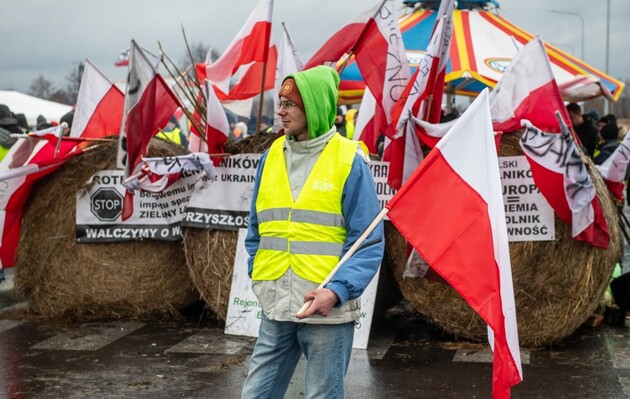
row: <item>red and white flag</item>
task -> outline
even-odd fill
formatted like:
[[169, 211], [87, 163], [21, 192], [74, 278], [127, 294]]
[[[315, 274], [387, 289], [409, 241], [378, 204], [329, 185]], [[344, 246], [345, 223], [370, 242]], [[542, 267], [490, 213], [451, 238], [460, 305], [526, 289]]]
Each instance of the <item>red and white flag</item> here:
[[623, 140], [611, 155], [600, 165], [596, 165], [597, 168], [604, 180], [609, 190], [617, 200], [623, 201], [624, 199], [623, 191], [625, 186], [624, 184], [627, 166], [630, 160], [630, 129], [624, 136]]
[[[130, 64], [127, 88], [125, 98], [125, 111], [121, 125], [118, 158], [118, 165], [125, 170], [124, 176], [126, 178], [139, 172], [141, 167], [142, 159], [146, 154], [149, 142], [154, 135], [167, 124], [170, 117], [180, 105], [177, 98], [163, 78], [149, 61], [144, 53], [133, 39], [131, 45]], [[129, 218], [133, 212], [133, 192], [128, 189], [123, 204], [122, 217], [123, 221]]]
[[[407, 134], [420, 135], [422, 128], [415, 125], [412, 120], [414, 115], [418, 115], [420, 119], [435, 123], [439, 122], [441, 111], [441, 104], [445, 73], [452, 33], [452, 12], [454, 5], [454, 0], [448, 0], [441, 3], [437, 13], [438, 17], [426, 52], [422, 57], [414, 74], [408, 82], [403, 92], [393, 106], [391, 120], [387, 127], [387, 134], [391, 138], [391, 142], [384, 152], [384, 160], [390, 161], [390, 168], [388, 176], [388, 184], [395, 189], [399, 188], [423, 159], [420, 142], [415, 138], [403, 137]], [[409, 143], [414, 146], [408, 148]]]
[[261, 0], [231, 43], [218, 60], [205, 67], [205, 71], [201, 71], [201, 81], [207, 79], [212, 82], [218, 97], [222, 101], [241, 100], [253, 97], [260, 94], [263, 80], [263, 72], [266, 63], [264, 90], [274, 89], [275, 74], [277, 58], [277, 48], [271, 44], [271, 27], [273, 0]]
[[490, 94], [490, 104], [494, 130], [498, 131], [509, 132], [521, 129], [521, 119], [527, 119], [538, 128], [546, 132], [560, 133], [560, 127], [555, 116], [556, 111], [560, 112], [564, 123], [570, 127], [571, 122], [556, 81], [553, 75], [547, 53], [541, 38], [537, 36], [519, 50], [499, 82]]
[[[282, 23], [283, 33], [279, 46], [279, 57], [277, 67], [275, 85], [273, 96], [274, 102], [274, 109], [278, 109], [279, 96], [276, 94], [280, 92], [282, 84], [284, 78], [289, 75], [303, 70], [304, 66], [297, 49], [284, 23]], [[279, 131], [282, 127], [281, 118], [274, 112], [274, 130]]]
[[128, 66], [129, 62], [129, 58], [130, 48], [121, 51], [117, 57], [117, 58], [114, 65], [117, 66]]
[[354, 52], [358, 43], [360, 43], [366, 35], [368, 27], [374, 23], [375, 16], [379, 13], [381, 9], [388, 0], [382, 0], [376, 5], [360, 15], [345, 25], [332, 35], [312, 57], [305, 65], [303, 69], [309, 69], [319, 65], [327, 65], [331, 66], [341, 60], [344, 55]]
[[355, 54], [357, 65], [367, 86], [376, 100], [385, 116], [383, 122], [386, 123], [378, 128], [384, 133], [391, 122], [393, 107], [402, 94], [411, 76], [410, 69], [407, 60], [393, 0], [386, 0], [374, 17], [373, 23], [368, 24], [363, 37], [356, 45]]
[[69, 137], [99, 138], [119, 134], [122, 118], [124, 103], [124, 95], [88, 58], [85, 62], [70, 134]]
[[[389, 218], [432, 268], [456, 290], [487, 323], [489, 340], [494, 352], [492, 398], [497, 399], [509, 399], [511, 387], [522, 381], [522, 373], [507, 231], [503, 203], [501, 183], [486, 90], [482, 92], [387, 205]], [[417, 215], [422, 215], [420, 224]]]
[[610, 236], [605, 218], [601, 209], [595, 187], [581, 158], [571, 134], [558, 113], [557, 122], [561, 127], [561, 134], [543, 132], [534, 126], [528, 121], [524, 119], [523, 124], [526, 129], [521, 138], [520, 145], [531, 167], [533, 179], [541, 193], [552, 207], [560, 219], [572, 226], [572, 236], [577, 240], [584, 241], [594, 246], [602, 248], [609, 248]]
[[370, 91], [368, 86], [366, 87], [362, 98], [355, 126], [355, 130], [353, 138], [355, 140], [362, 141], [366, 146], [371, 154], [378, 154], [377, 142], [381, 133], [377, 127], [378, 123], [375, 119], [376, 115], [382, 115], [382, 111], [377, 113], [377, 105], [376, 100]]
[[207, 176], [211, 178], [215, 177], [215, 170], [212, 161], [207, 153], [193, 153], [181, 156], [158, 157], [152, 158], [143, 158], [143, 162], [140, 173], [134, 179], [127, 182], [128, 186], [132, 186], [134, 190], [141, 190], [146, 192], [159, 193], [163, 191], [174, 183], [186, 173], [194, 172], [204, 170]]
[[[206, 152], [214, 154], [223, 152], [223, 146], [226, 142], [230, 131], [228, 119], [224, 109], [211, 86], [210, 82], [206, 80], [205, 85], [207, 109], [205, 132], [205, 140], [197, 135], [191, 135], [189, 146], [190, 151], [202, 152]], [[221, 159], [219, 156], [213, 159], [215, 166], [219, 164]]]
[[[58, 148], [54, 141], [30, 138], [26, 138], [15, 143], [11, 148], [0, 164], [0, 181], [2, 188], [0, 192], [0, 268], [13, 267], [15, 263], [15, 255], [20, 237], [20, 231], [23, 209], [28, 199], [33, 185], [40, 179], [56, 170], [64, 164], [68, 153], [77, 145], [76, 141], [62, 141]], [[39, 132], [39, 135], [50, 135], [52, 140], [57, 138], [64, 127], [59, 126]]]

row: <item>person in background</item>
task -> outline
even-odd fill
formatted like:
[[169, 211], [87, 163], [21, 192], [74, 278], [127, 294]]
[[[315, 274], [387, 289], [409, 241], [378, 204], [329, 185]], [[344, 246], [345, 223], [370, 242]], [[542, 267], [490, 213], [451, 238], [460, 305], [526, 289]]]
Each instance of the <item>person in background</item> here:
[[[344, 398], [344, 378], [350, 361], [355, 323], [360, 315], [359, 297], [376, 273], [383, 255], [384, 241], [382, 221], [369, 235], [356, 252], [338, 269], [329, 283], [322, 288], [318, 287], [379, 213], [380, 208], [364, 145], [341, 136], [334, 126], [340, 76], [332, 67], [320, 66], [287, 76], [281, 86], [277, 113], [281, 118], [284, 134], [262, 155], [256, 175], [245, 246], [249, 255], [248, 272], [253, 281], [252, 288], [262, 307], [261, 323], [241, 398], [283, 398], [301, 354], [307, 358], [304, 398]], [[314, 301], [303, 314], [295, 314], [309, 300]]]
[[334, 124], [338, 133], [343, 137], [347, 137], [346, 126], [345, 116], [341, 107], [337, 107], [337, 111], [335, 119]]
[[593, 158], [596, 147], [599, 140], [597, 129], [594, 123], [588, 118], [583, 118], [581, 107], [576, 103], [569, 103], [566, 107], [568, 112], [574, 129], [582, 145], [583, 152], [591, 158]]
[[188, 148], [188, 140], [185, 134], [181, 130], [177, 121], [172, 115], [167, 124], [157, 135], [157, 137], [162, 139], [169, 140], [186, 148]]
[[346, 126], [345, 124], [346, 132], [346, 137], [350, 139], [353, 139], [354, 135], [356, 120], [356, 118], [358, 111], [357, 109], [349, 109], [346, 113]]
[[234, 127], [230, 133], [230, 138], [235, 141], [241, 140], [247, 137], [248, 135], [248, 127], [246, 123], [241, 121], [236, 123]]
[[596, 165], [601, 165], [617, 148], [620, 144], [619, 137], [619, 128], [617, 124], [612, 122], [602, 126], [600, 133], [602, 140], [598, 146], [595, 156], [593, 160]]
[[60, 123], [64, 123], [64, 122], [68, 125], [63, 131], [63, 135], [65, 136], [69, 135], [71, 130], [74, 116], [74, 109], [63, 115], [60, 119]]
[[19, 113], [14, 115], [17, 122], [18, 127], [22, 130], [23, 133], [28, 133], [30, 130], [26, 117], [24, 113]]
[[11, 136], [12, 133], [23, 133], [22, 129], [17, 125], [18, 121], [13, 115], [8, 106], [4, 104], [0, 104], [0, 160], [4, 159], [4, 158], [17, 139]]

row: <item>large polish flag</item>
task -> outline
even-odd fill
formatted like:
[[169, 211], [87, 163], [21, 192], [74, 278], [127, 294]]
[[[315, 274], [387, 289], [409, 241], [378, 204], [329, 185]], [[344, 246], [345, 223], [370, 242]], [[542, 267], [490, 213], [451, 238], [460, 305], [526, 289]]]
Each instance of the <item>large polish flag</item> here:
[[363, 39], [366, 35], [367, 29], [373, 24], [377, 14], [380, 13], [381, 9], [389, 0], [383, 0], [342, 27], [330, 37], [305, 65], [303, 69], [309, 69], [319, 65], [327, 64], [328, 65], [336, 63], [341, 60], [343, 56], [354, 52], [357, 46]]
[[565, 124], [571, 126], [570, 119], [556, 81], [553, 75], [550, 64], [542, 39], [537, 36], [521, 48], [511, 62], [503, 76], [490, 95], [490, 105], [494, 129], [496, 131], [510, 132], [521, 129], [521, 119], [527, 119], [538, 128], [546, 132], [560, 133], [561, 129], [555, 116], [555, 111], [559, 111]]
[[559, 113], [556, 113], [557, 123], [561, 128], [561, 134], [547, 133], [539, 129], [526, 120], [522, 122], [526, 129], [521, 138], [520, 145], [531, 167], [533, 179], [541, 193], [552, 207], [560, 219], [572, 226], [572, 236], [577, 240], [586, 242], [593, 246], [606, 249], [609, 245], [610, 236], [607, 224], [598, 199], [595, 187], [567, 126], [563, 121]]
[[625, 186], [624, 184], [626, 172], [630, 158], [630, 130], [624, 135], [624, 139], [611, 155], [600, 165], [596, 165], [597, 168], [604, 180], [609, 190], [617, 200], [623, 201], [624, 199], [623, 191]]
[[[218, 97], [221, 101], [242, 100], [250, 98], [260, 94], [263, 77], [263, 72], [266, 68], [264, 76], [264, 90], [274, 89], [274, 82], [277, 58], [277, 48], [271, 44], [271, 27], [273, 0], [260, 0], [256, 7], [231, 43], [218, 60], [211, 64], [205, 66], [205, 71], [199, 71], [202, 78], [200, 82], [206, 79], [212, 81]], [[238, 79], [235, 83], [230, 81], [234, 78]]]
[[[149, 142], [167, 122], [180, 105], [177, 98], [163, 78], [155, 69], [136, 42], [132, 39], [128, 78], [128, 82], [125, 98], [125, 108], [124, 119], [121, 127], [119, 140], [118, 165], [125, 170], [124, 177], [126, 178], [141, 171], [142, 157], [146, 155]], [[133, 192], [127, 189], [123, 204], [122, 217], [123, 222], [133, 214]]]
[[[522, 381], [522, 373], [509, 250], [497, 153], [495, 147], [486, 89], [477, 98], [387, 205], [389, 218], [432, 268], [454, 288], [488, 324], [488, 337], [494, 352], [492, 395], [494, 399], [509, 399], [511, 387]], [[418, 222], [418, 215], [422, 215], [422, 223]]]
[[85, 62], [71, 129], [69, 137], [97, 138], [119, 134], [124, 106], [124, 95], [88, 58]]

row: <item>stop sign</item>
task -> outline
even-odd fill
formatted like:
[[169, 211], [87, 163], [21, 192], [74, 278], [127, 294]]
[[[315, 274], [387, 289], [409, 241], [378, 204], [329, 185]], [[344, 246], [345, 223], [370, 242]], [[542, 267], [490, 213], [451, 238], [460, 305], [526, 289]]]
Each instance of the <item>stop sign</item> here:
[[104, 187], [105, 188], [99, 188], [91, 197], [91, 211], [100, 221], [115, 221], [121, 214], [123, 197], [116, 189]]

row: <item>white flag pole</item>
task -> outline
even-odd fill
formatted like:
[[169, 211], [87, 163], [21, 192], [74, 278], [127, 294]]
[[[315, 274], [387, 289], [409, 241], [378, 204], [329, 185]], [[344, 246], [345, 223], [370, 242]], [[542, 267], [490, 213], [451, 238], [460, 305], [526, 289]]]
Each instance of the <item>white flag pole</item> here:
[[[331, 271], [318, 287], [319, 290], [331, 281], [334, 275], [341, 266], [346, 261], [356, 252], [369, 235], [384, 218], [390, 210], [387, 208], [383, 208], [380, 212], [366, 229], [339, 261], [338, 263]], [[305, 312], [309, 308], [313, 301], [314, 300], [309, 300], [301, 307], [297, 313], [298, 316]]]

